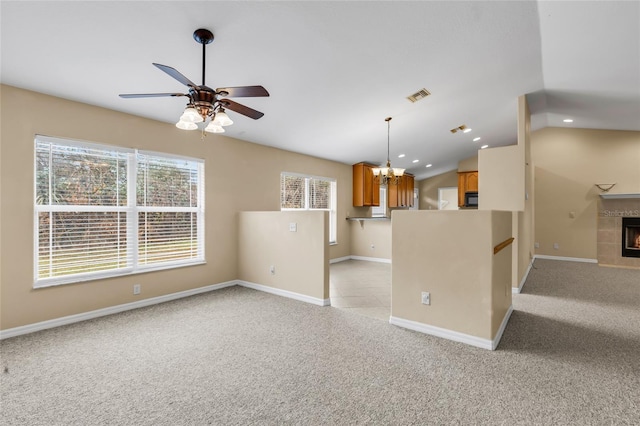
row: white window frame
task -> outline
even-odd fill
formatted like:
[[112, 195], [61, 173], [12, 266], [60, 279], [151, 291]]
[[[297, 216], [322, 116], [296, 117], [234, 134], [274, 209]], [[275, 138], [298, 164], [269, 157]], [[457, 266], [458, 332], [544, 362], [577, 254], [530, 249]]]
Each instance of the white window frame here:
[[[337, 184], [336, 179], [332, 178], [289, 172], [282, 172], [280, 178], [281, 186], [284, 176], [289, 176], [303, 178], [305, 179], [304, 202], [304, 207], [300, 208], [285, 208], [281, 206], [281, 211], [295, 211], [304, 210], [329, 211], [329, 243], [333, 245], [337, 244]], [[330, 182], [331, 186], [331, 190], [330, 207], [327, 209], [322, 209], [310, 208], [310, 193], [309, 186], [312, 179]], [[281, 195], [282, 186], [280, 193]]]
[[381, 185], [379, 193], [379, 206], [372, 206], [372, 217], [387, 217], [387, 189], [386, 185]]
[[[205, 259], [204, 186], [204, 160], [195, 158], [126, 148], [89, 142], [40, 135], [36, 135], [34, 143], [34, 288], [39, 288], [133, 274], [169, 269], [206, 263]], [[127, 266], [118, 268], [92, 272], [84, 272], [44, 278], [39, 278], [39, 213], [56, 212], [119, 212], [126, 214], [126, 235]], [[38, 183], [37, 176], [37, 146], [39, 142], [50, 143], [61, 145], [102, 150], [125, 154], [127, 159], [127, 202], [125, 206], [59, 205], [53, 204], [38, 204], [36, 200]], [[183, 160], [196, 163], [198, 184], [197, 191], [198, 196], [197, 205], [192, 207], [152, 207], [138, 206], [136, 198], [137, 166], [139, 154], [157, 157], [163, 157], [175, 160]], [[177, 260], [146, 265], [138, 265], [138, 217], [139, 213], [159, 211], [196, 213], [197, 243], [197, 254], [195, 258]]]

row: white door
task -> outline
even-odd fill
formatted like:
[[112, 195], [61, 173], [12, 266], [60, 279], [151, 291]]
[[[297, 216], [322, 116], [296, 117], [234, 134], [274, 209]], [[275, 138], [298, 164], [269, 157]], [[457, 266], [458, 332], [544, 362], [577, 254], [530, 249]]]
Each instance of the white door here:
[[444, 187], [438, 189], [438, 198], [439, 196], [438, 205], [439, 210], [458, 210], [458, 187]]

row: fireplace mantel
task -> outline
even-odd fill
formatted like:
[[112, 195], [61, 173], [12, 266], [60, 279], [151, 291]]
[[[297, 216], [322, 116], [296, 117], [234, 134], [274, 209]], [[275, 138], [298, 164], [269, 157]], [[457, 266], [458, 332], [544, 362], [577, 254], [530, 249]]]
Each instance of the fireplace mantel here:
[[604, 194], [600, 194], [600, 197], [604, 199], [633, 199], [640, 198], [640, 193], [615, 193], [611, 194], [603, 193]]

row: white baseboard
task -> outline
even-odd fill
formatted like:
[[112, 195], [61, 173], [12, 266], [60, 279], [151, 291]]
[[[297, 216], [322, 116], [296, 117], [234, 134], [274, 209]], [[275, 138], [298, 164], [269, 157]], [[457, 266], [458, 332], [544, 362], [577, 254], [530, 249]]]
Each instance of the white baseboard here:
[[515, 294], [519, 294], [521, 291], [524, 285], [533, 266], [533, 264], [535, 257], [531, 259], [531, 260], [526, 271], [517, 288], [512, 288], [512, 293]]
[[391, 316], [389, 320], [390, 324], [409, 329], [415, 331], [458, 342], [485, 349], [492, 349], [492, 341], [488, 339], [485, 339], [470, 335], [446, 329], [396, 317]]
[[0, 330], [0, 340], [26, 334], [92, 319], [153, 305], [212, 291], [236, 285], [239, 283], [235, 280], [217, 284], [211, 285], [169, 294], [114, 306], [77, 314], [8, 329], [4, 330]]
[[547, 259], [552, 260], [569, 261], [575, 262], [592, 263], [598, 263], [597, 259], [584, 258], [566, 257], [557, 256], [543, 255], [536, 254], [535, 256], [534, 254], [534, 259], [538, 258], [539, 259]]
[[309, 296], [302, 294], [280, 289], [268, 286], [245, 281], [238, 280], [237, 284], [241, 286], [288, 298], [320, 306], [330, 306], [330, 298], [322, 299]]
[[341, 262], [346, 261], [351, 259], [351, 256], [343, 256], [345, 257], [333, 258], [335, 259], [330, 259], [329, 263], [332, 264]]
[[389, 320], [390, 324], [426, 334], [466, 344], [484, 349], [495, 350], [497, 347], [513, 310], [511, 305], [506, 314], [496, 335], [493, 340], [485, 339], [479, 337], [442, 328], [418, 322], [391, 316]]
[[350, 259], [374, 262], [385, 263], [391, 264], [392, 263], [391, 259], [383, 258], [368, 257], [360, 256], [350, 256]]
[[513, 311], [513, 306], [511, 305], [507, 311], [497, 332], [491, 343], [491, 350], [495, 350], [497, 347], [502, 337], [503, 333], [506, 328], [508, 322]]

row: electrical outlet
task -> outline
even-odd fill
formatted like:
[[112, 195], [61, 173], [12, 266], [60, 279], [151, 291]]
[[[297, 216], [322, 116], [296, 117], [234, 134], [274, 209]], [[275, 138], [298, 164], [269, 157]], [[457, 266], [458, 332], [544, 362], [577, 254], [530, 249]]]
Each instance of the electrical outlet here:
[[430, 305], [430, 293], [428, 292], [422, 292], [421, 295], [421, 303], [425, 305]]
[[139, 295], [141, 292], [141, 285], [139, 284], [134, 284], [133, 287], [133, 294], [135, 295]]
[[289, 231], [292, 232], [297, 232], [297, 224], [296, 222], [292, 222], [290, 223], [289, 224]]
[[270, 266], [270, 271], [271, 275], [275, 275], [275, 266], [273, 265]]
[[540, 244], [539, 246], [539, 242], [535, 242], [534, 245], [535, 248], [539, 248]]
[[372, 251], [373, 250], [375, 249], [375, 245], [372, 243], [370, 247], [371, 247]]
[[559, 245], [558, 243], [554, 243], [553, 246], [554, 249], [557, 250], [559, 249]]

